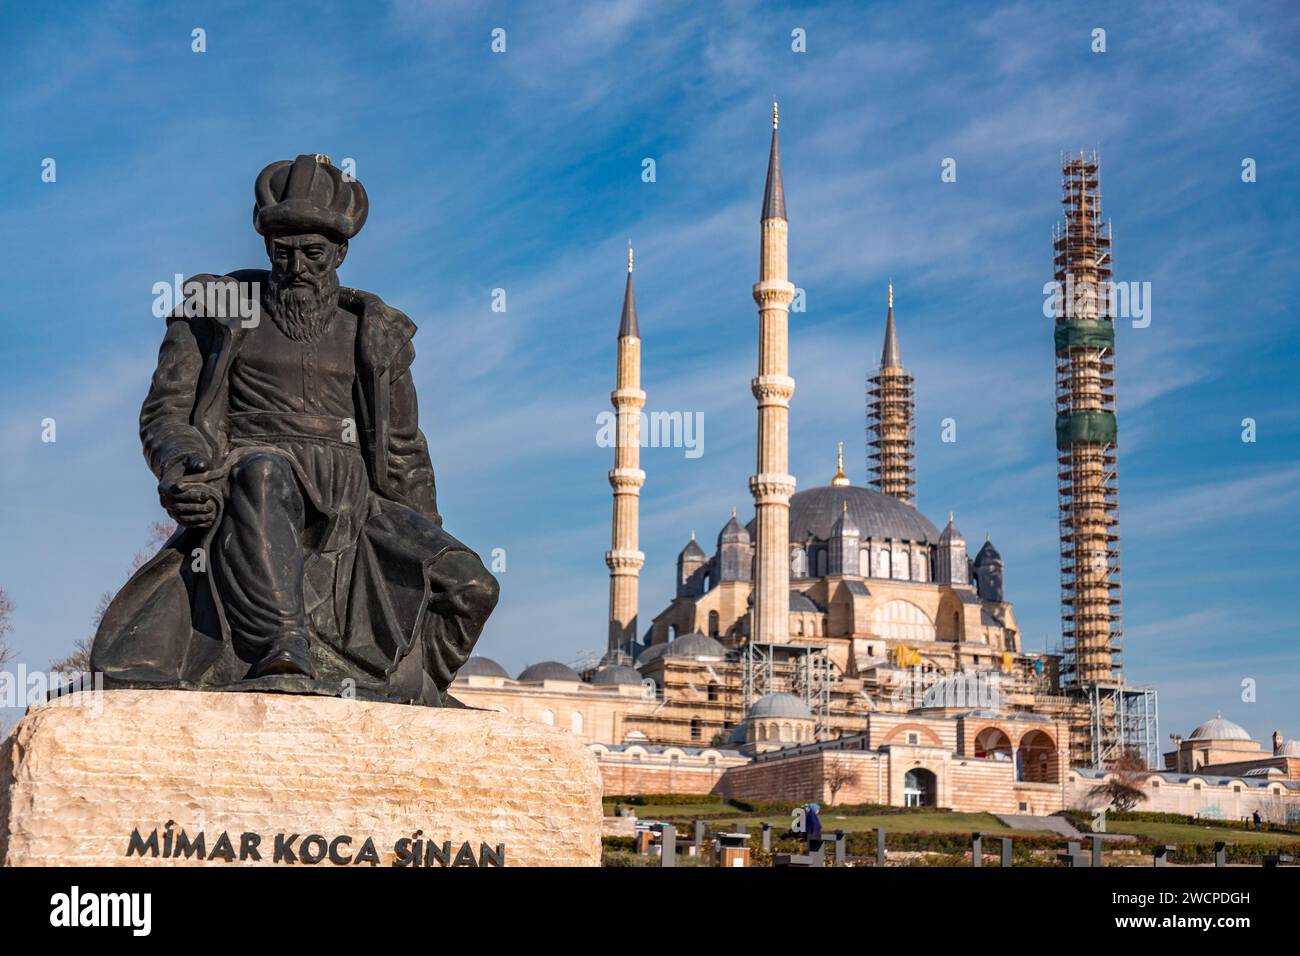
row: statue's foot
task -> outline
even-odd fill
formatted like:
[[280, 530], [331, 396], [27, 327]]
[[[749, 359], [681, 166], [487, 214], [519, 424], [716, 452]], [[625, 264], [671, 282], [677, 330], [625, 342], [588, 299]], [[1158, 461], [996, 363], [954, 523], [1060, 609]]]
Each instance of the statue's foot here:
[[314, 679], [317, 675], [314, 663], [311, 658], [308, 639], [300, 634], [291, 634], [276, 640], [267, 654], [252, 669], [249, 677], [256, 678], [274, 675], [299, 675]]

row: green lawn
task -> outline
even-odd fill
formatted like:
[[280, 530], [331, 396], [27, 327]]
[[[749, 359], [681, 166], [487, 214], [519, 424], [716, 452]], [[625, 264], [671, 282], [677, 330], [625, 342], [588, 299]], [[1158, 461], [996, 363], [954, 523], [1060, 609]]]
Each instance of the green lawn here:
[[[927, 812], [923, 811], [892, 814], [839, 814], [832, 808], [823, 808], [821, 815], [823, 830], [829, 832], [840, 829], [850, 832], [868, 831], [883, 826], [888, 833], [932, 832], [937, 833], [969, 833], [978, 831], [991, 836], [1022, 835], [1050, 835], [1047, 831], [1027, 830], [1014, 830], [1002, 824], [990, 813]], [[741, 821], [755, 832], [765, 822], [770, 823], [776, 831], [784, 832], [790, 826], [789, 814], [768, 814], [748, 813], [717, 803], [696, 805], [652, 805], [633, 807], [639, 819], [646, 820], [688, 821], [696, 817], [705, 819], [709, 829], [729, 829]]]
[[1292, 833], [1273, 833], [1231, 829], [1215, 826], [1203, 826], [1195, 824], [1110, 820], [1107, 824], [1107, 832], [1134, 835], [1141, 839], [1171, 844], [1213, 843], [1222, 840], [1230, 843], [1251, 844], [1263, 843], [1270, 844], [1300, 842], [1300, 837]]

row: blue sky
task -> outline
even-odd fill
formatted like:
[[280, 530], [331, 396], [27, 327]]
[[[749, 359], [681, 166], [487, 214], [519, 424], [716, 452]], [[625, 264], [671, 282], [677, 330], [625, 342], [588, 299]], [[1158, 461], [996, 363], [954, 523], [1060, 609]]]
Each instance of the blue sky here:
[[[39, 667], [86, 634], [100, 592], [119, 586], [159, 510], [135, 425], [162, 328], [151, 312], [153, 283], [182, 274], [262, 265], [265, 256], [250, 224], [252, 179], [265, 163], [311, 151], [355, 159], [372, 211], [341, 272], [344, 283], [375, 291], [418, 322], [416, 378], [449, 529], [481, 552], [506, 549], [502, 598], [479, 647], [511, 668], [600, 649], [605, 639], [610, 451], [596, 444], [596, 415], [608, 407], [627, 239], [633, 239], [649, 408], [705, 413], [705, 454], [644, 450], [642, 625], [670, 599], [675, 555], [694, 528], [710, 543], [734, 506], [750, 515], [756, 322], [752, 298], [771, 97], [779, 96], [793, 281], [807, 292], [807, 310], [791, 321], [792, 468], [804, 488], [828, 482], [840, 439], [855, 483], [864, 477], [863, 380], [880, 353], [886, 280], [893, 277], [902, 352], [918, 383], [918, 505], [939, 525], [952, 509], [973, 550], [988, 530], [1007, 562], [1008, 586], [1029, 650], [1054, 646], [1059, 630], [1051, 329], [1042, 315], [1063, 150], [1100, 149], [1105, 214], [1114, 221], [1116, 279], [1153, 283], [1150, 327], [1118, 326], [1120, 488], [1127, 674], [1160, 690], [1162, 733], [1187, 730], [1219, 709], [1258, 736], [1300, 736], [1300, 645], [1295, 613], [1300, 494], [1297, 299], [1299, 15], [1294, 4], [1042, 5], [708, 3], [442, 4], [33, 4], [5, 2], [0, 13], [0, 166], [4, 283], [0, 420], [0, 582], [16, 605], [14, 642], [22, 660]], [[958, 420], [957, 443], [939, 441], [943, 418]], [[39, 441], [44, 417], [58, 421], [57, 443]], [[957, 182], [939, 181], [943, 158], [957, 159]], [[1258, 182], [1241, 182], [1242, 158], [1257, 160]], [[207, 30], [207, 53], [190, 52], [193, 28]], [[1244, 417], [1258, 420], [1258, 441], [1240, 441]], [[807, 53], [792, 53], [790, 31], [807, 30]], [[491, 289], [507, 290], [507, 312], [491, 312]], [[508, 31], [504, 55], [488, 48], [495, 27]], [[57, 160], [57, 183], [41, 182], [43, 158]], [[1090, 51], [1093, 28], [1107, 30], [1107, 52]], [[643, 158], [656, 159], [657, 182], [641, 182]], [[1244, 679], [1256, 681], [1256, 701], [1242, 701]]]

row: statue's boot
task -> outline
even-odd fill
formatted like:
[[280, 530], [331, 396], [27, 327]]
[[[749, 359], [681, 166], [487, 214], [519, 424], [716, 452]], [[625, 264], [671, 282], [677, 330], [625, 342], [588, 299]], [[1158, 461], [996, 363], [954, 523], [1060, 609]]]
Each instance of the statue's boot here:
[[252, 669], [249, 677], [256, 678], [273, 675], [300, 675], [314, 679], [317, 675], [315, 666], [311, 656], [308, 637], [300, 632], [289, 632], [273, 641], [268, 652]]

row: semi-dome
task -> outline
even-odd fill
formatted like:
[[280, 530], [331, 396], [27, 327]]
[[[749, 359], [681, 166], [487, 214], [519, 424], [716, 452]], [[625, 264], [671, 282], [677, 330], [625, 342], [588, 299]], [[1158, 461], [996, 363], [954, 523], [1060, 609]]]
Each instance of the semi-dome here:
[[718, 641], [699, 632], [683, 635], [669, 642], [662, 653], [664, 657], [675, 658], [685, 658], [706, 657], [723, 658], [726, 654], [726, 648]]
[[940, 531], [919, 511], [895, 498], [863, 487], [845, 485], [817, 487], [793, 494], [789, 507], [789, 533], [791, 542], [802, 542], [810, 538], [825, 541], [832, 537], [834, 524], [846, 513], [863, 539], [889, 539], [932, 544], [938, 541]]
[[496, 661], [483, 656], [473, 655], [458, 669], [457, 676], [476, 676], [510, 678], [508, 672]]
[[593, 685], [611, 686], [620, 685], [630, 685], [639, 686], [643, 679], [639, 672], [631, 667], [623, 665], [611, 665], [600, 669], [590, 680]]
[[568, 666], [558, 661], [543, 661], [529, 666], [520, 673], [517, 679], [521, 681], [537, 681], [548, 680], [581, 682], [579, 675]]
[[1192, 731], [1188, 738], [1194, 740], [1232, 740], [1247, 741], [1251, 740], [1249, 733], [1243, 728], [1232, 721], [1222, 718], [1221, 713], [1216, 713], [1216, 717], [1201, 724]]
[[761, 698], [750, 707], [746, 715], [747, 719], [782, 718], [813, 720], [813, 714], [805, 702], [799, 698], [789, 693], [772, 693]]
[[806, 594], [795, 591], [791, 591], [789, 597], [789, 612], [821, 613], [821, 608], [810, 598]]

